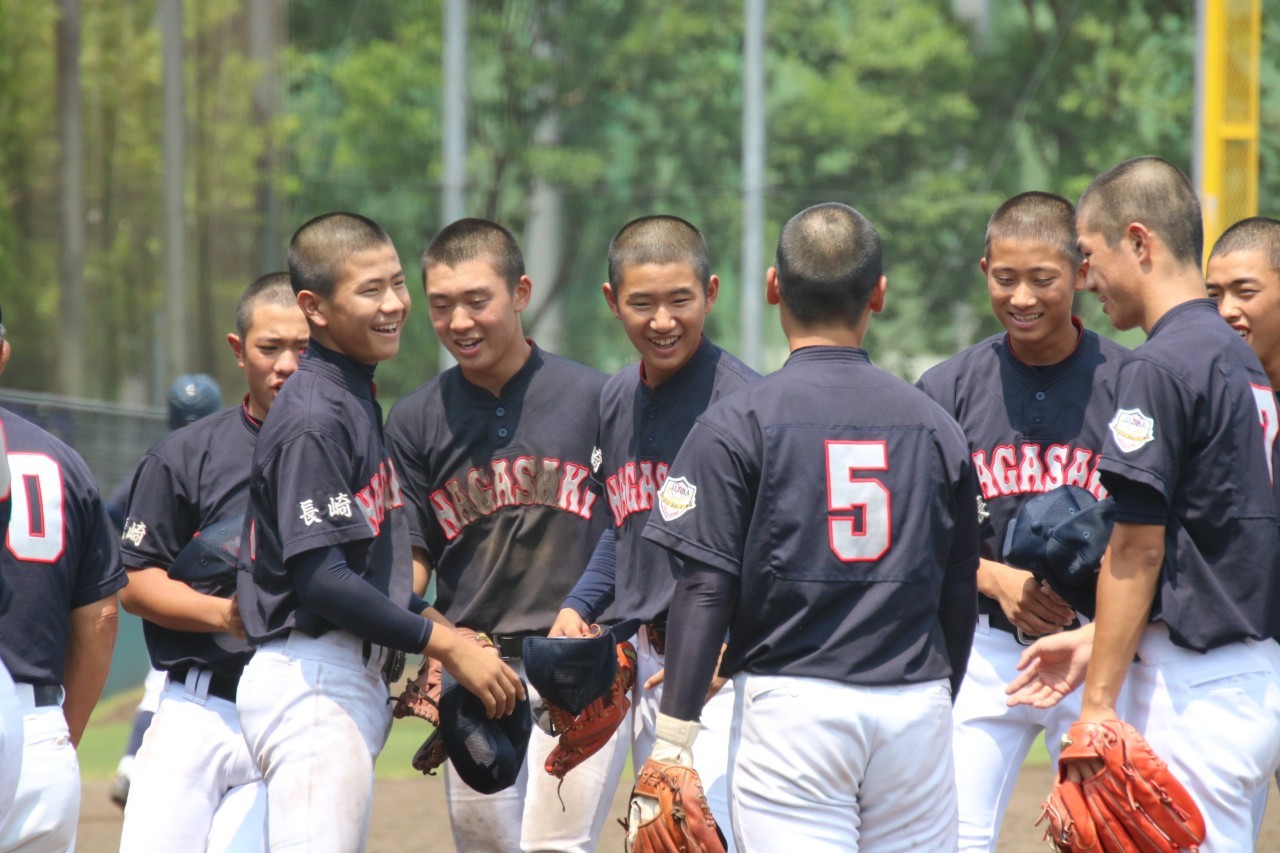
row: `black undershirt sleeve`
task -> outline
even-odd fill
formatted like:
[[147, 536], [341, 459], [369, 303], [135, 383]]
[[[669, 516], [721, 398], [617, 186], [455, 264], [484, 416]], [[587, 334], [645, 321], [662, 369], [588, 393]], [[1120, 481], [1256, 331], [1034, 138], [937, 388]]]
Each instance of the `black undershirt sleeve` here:
[[735, 607], [741, 583], [737, 576], [688, 558], [682, 558], [683, 567], [668, 615], [664, 680], [659, 712], [681, 720], [692, 721], [699, 719]]
[[399, 607], [351, 570], [343, 550], [338, 546], [328, 546], [306, 551], [289, 559], [286, 564], [292, 575], [301, 605], [341, 629], [369, 642], [411, 653], [422, 653], [431, 635], [432, 623], [406, 608]]
[[966, 670], [971, 650], [978, 617], [976, 584], [971, 576], [965, 577], [951, 577], [944, 581], [941, 594], [939, 620], [951, 669], [950, 679], [951, 693], [953, 705], [957, 695]]
[[1169, 512], [1168, 505], [1163, 495], [1155, 488], [1147, 484], [1125, 478], [1109, 472], [1103, 472], [1102, 482], [1116, 503], [1115, 521], [1132, 524], [1165, 526], [1168, 522]]

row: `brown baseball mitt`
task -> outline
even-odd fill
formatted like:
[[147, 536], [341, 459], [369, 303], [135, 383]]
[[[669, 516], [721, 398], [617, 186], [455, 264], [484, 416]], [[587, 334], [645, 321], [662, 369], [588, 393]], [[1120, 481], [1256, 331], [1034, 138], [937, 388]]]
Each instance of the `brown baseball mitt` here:
[[[442, 689], [443, 668], [441, 662], [431, 657], [425, 657], [417, 675], [407, 683], [401, 694], [396, 697], [393, 712], [394, 718], [415, 717], [420, 718], [437, 727], [416, 752], [412, 760], [412, 766], [424, 774], [435, 775], [435, 770], [445, 762], [447, 756], [439, 729], [439, 706]], [[488, 636], [465, 627], [454, 627], [455, 632], [471, 639], [483, 647], [491, 649], [494, 645]]]
[[[394, 717], [398, 719], [411, 716], [425, 720], [432, 725], [439, 725], [438, 707], [440, 699], [442, 683], [442, 666], [439, 660], [426, 656], [415, 677], [406, 683], [404, 690], [396, 697], [393, 712]], [[473, 640], [483, 647], [492, 648], [493, 644], [487, 635], [462, 626], [452, 629], [462, 636]]]
[[607, 744], [625, 718], [631, 706], [628, 694], [634, 685], [636, 676], [636, 651], [630, 642], [617, 644], [617, 672], [608, 693], [591, 703], [576, 718], [567, 711], [549, 703], [547, 705], [553, 733], [559, 734], [559, 741], [549, 754], [545, 764], [546, 772], [562, 780], [568, 772], [596, 753]]
[[627, 853], [722, 853], [727, 849], [724, 837], [711, 812], [697, 773], [692, 767], [657, 760], [650, 757], [643, 766], [633, 789], [627, 825], [626, 846]]
[[[1045, 838], [1057, 851], [1121, 853], [1132, 851], [1197, 851], [1205, 836], [1205, 822], [1193, 799], [1136, 729], [1118, 720], [1099, 722], [1076, 721], [1063, 739], [1058, 779], [1038, 823], [1048, 820]], [[1066, 771], [1068, 761], [1076, 759], [1098, 759], [1104, 766], [1097, 774], [1080, 782], [1069, 781]]]

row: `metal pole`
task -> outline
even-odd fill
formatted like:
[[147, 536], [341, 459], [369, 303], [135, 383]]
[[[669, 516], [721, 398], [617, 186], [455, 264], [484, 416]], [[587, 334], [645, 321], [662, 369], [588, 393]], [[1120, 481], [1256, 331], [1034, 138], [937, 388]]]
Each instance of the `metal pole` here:
[[[184, 101], [182, 0], [163, 0], [160, 12], [163, 60], [163, 142], [164, 274], [168, 374], [170, 379], [184, 371], [188, 365], [187, 290], [185, 255], [184, 159], [185, 149], [185, 105]], [[165, 391], [162, 387], [155, 390], [158, 399]]]
[[[467, 92], [466, 83], [467, 61], [467, 0], [446, 0], [444, 21], [442, 142], [443, 146], [443, 170], [441, 212], [441, 225], [446, 225], [466, 216], [466, 174]], [[439, 367], [441, 371], [455, 363], [442, 343], [439, 348]]]
[[79, 396], [84, 394], [85, 364], [84, 343], [86, 317], [85, 312], [84, 258], [86, 236], [83, 167], [83, 129], [80, 73], [81, 17], [79, 0], [62, 0], [59, 4], [60, 17], [57, 27], [58, 74], [57, 79], [58, 128], [60, 149], [61, 235], [59, 262], [60, 294], [59, 306], [66, 332], [61, 341], [62, 355], [59, 364], [59, 388], [65, 394]]
[[764, 53], [766, 0], [745, 0], [743, 84], [744, 94], [742, 150], [742, 191], [743, 211], [740, 296], [741, 345], [739, 354], [747, 364], [757, 369], [762, 369], [762, 291], [764, 282], [763, 251], [764, 211], [764, 173], [766, 141], [764, 100], [765, 89]]

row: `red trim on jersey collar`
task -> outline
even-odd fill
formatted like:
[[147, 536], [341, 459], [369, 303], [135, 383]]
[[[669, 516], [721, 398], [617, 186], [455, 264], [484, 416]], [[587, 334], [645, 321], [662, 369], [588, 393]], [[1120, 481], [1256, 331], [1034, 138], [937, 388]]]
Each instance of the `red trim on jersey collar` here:
[[[1070, 320], [1077, 332], [1077, 340], [1073, 349], [1069, 354], [1056, 364], [1061, 364], [1076, 355], [1079, 350], [1084, 337], [1084, 329], [1082, 321], [1077, 317], [1073, 315]], [[1005, 333], [1004, 344], [1011, 358], [1018, 363], [1027, 367], [1043, 369], [1055, 365], [1029, 365], [1018, 356], [1008, 333]]]
[[247, 393], [242, 402], [241, 408], [243, 416], [250, 422], [256, 426], [260, 427], [262, 425], [262, 421], [254, 417], [251, 413], [249, 406], [249, 396]]

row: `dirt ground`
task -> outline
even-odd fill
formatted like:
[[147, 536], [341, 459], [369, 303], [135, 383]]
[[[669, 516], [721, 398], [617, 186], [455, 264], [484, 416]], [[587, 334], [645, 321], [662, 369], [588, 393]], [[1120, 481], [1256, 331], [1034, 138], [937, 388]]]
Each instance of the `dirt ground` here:
[[[402, 853], [407, 849], [447, 853], [454, 850], [447, 831], [432, 835], [432, 843], [425, 844], [421, 836], [423, 827], [447, 827], [443, 780], [436, 778], [378, 781], [368, 849], [371, 853]], [[1040, 804], [1050, 785], [1050, 769], [1045, 767], [1027, 767], [1021, 775], [1003, 825], [999, 853], [1028, 853], [1045, 850], [1040, 831], [1032, 826], [1040, 812]], [[109, 800], [107, 781], [90, 781], [84, 787], [77, 849], [94, 853], [117, 851], [121, 820], [120, 810]], [[1273, 790], [1258, 850], [1280, 850], [1280, 799]], [[621, 851], [623, 847], [622, 829], [611, 819], [600, 847], [601, 851]], [[620, 790], [614, 804], [615, 815], [621, 818], [629, 791]]]

